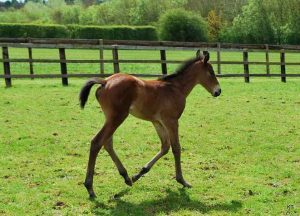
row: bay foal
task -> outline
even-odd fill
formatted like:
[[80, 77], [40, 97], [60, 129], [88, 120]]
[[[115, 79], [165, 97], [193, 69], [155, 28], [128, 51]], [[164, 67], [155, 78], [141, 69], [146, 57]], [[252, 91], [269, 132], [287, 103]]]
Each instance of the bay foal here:
[[[178, 121], [185, 107], [186, 98], [192, 90], [196, 84], [200, 84], [209, 92], [216, 97], [221, 94], [221, 89], [214, 73], [212, 65], [209, 62], [209, 53], [206, 53], [204, 57], [198, 53], [197, 57], [188, 61], [174, 74], [169, 75], [156, 80], [142, 80], [133, 76], [119, 73], [111, 76], [105, 79], [93, 78], [88, 81], [83, 87], [80, 93], [80, 104], [83, 109], [88, 97], [91, 87], [95, 84], [100, 84], [100, 86], [96, 91], [96, 97], [105, 115], [105, 122], [102, 128], [91, 141], [90, 153], [89, 158], [85, 182], [84, 184], [90, 196], [95, 197], [93, 186], [93, 178], [96, 158], [102, 146], [109, 154], [116, 166], [121, 176], [123, 176], [126, 184], [132, 186], [133, 183], [150, 170], [153, 165], [164, 155], [168, 152], [170, 146], [175, 157], [176, 180], [185, 187], [192, 187], [184, 178], [181, 169], [181, 150], [178, 135]], [[130, 114], [141, 119], [152, 122], [161, 141], [161, 150], [141, 169], [139, 173], [130, 178], [125, 168], [115, 152], [113, 146], [113, 134], [126, 118]]]

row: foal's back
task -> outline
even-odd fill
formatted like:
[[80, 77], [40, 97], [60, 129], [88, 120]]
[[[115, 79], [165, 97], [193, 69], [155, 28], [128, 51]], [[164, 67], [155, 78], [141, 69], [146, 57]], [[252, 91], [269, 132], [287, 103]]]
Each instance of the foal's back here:
[[177, 111], [181, 112], [184, 105], [184, 101], [180, 99], [180, 92], [175, 88], [170, 83], [158, 80], [153, 80], [149, 81], [140, 79], [130, 75], [124, 74], [116, 74], [107, 78], [105, 86], [97, 89], [96, 96], [106, 116], [122, 112], [128, 112], [136, 117], [146, 120], [153, 121], [157, 121], [163, 116], [172, 114], [173, 115], [177, 115]]

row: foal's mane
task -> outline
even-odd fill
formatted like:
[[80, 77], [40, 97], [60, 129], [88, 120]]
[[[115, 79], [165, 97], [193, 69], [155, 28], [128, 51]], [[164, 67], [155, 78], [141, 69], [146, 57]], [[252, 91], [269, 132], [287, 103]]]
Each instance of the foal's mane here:
[[198, 56], [194, 58], [188, 60], [181, 65], [175, 72], [175, 73], [160, 77], [158, 80], [165, 81], [169, 81], [176, 77], [177, 77], [184, 74], [185, 72], [191, 65], [200, 60], [203, 60], [203, 56], [201, 55], [199, 56]]

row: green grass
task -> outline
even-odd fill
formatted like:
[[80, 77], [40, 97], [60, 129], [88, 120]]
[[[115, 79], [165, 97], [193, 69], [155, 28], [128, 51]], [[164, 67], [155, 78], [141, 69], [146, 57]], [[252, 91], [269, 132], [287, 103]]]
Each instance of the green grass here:
[[[212, 98], [202, 87], [197, 87], [188, 98], [186, 109], [180, 121], [180, 138], [182, 146], [182, 164], [184, 177], [194, 186], [190, 189], [183, 189], [174, 179], [174, 160], [171, 152], [158, 162], [149, 173], [131, 188], [126, 186], [107, 153], [102, 150], [98, 157], [94, 182], [95, 190], [98, 196], [96, 200], [90, 201], [87, 193], [82, 184], [85, 176], [90, 140], [103, 124], [103, 116], [95, 99], [93, 90], [85, 110], [81, 111], [78, 104], [78, 92], [85, 80], [81, 79], [70, 79], [70, 87], [61, 87], [60, 79], [44, 80], [15, 80], [12, 88], [0, 87], [0, 215], [185, 215], [299, 215], [300, 193], [300, 159], [300, 87], [298, 79], [289, 79], [287, 83], [282, 83], [277, 79], [254, 78], [252, 84], [245, 84], [241, 79], [220, 79], [223, 94], [217, 98]], [[151, 123], [130, 116], [116, 132], [114, 138], [116, 150], [131, 176], [137, 173], [143, 165], [151, 159], [160, 148], [159, 140]]]
[[[131, 64], [121, 63], [120, 68], [121, 72], [125, 73], [146, 74], [161, 74], [161, 68], [160, 64]], [[128, 60], [128, 59], [153, 60], [160, 60], [160, 54], [159, 50], [155, 51], [148, 50], [121, 50], [119, 53], [119, 59]], [[66, 49], [66, 55], [67, 59], [92, 59], [96, 60], [99, 59], [99, 50], [83, 50], [85, 49], [78, 50]], [[96, 63], [93, 64], [89, 63], [84, 63], [80, 64], [70, 63], [68, 66], [68, 73], [72, 74], [77, 73], [99, 73], [100, 69], [100, 64]], [[60, 74], [60, 65], [57, 63], [34, 63], [34, 72], [37, 74]], [[59, 54], [57, 49], [33, 49], [33, 59], [59, 59]], [[167, 60], [185, 60], [194, 56], [196, 52], [192, 51], [167, 51]], [[222, 51], [221, 56], [221, 61], [243, 61], [243, 53], [241, 52]], [[29, 63], [11, 63], [11, 74], [29, 74]], [[244, 70], [242, 65], [222, 65], [221, 68], [222, 74], [235, 73], [242, 74]], [[10, 58], [28, 58], [28, 53], [27, 49], [21, 48], [9, 48]], [[265, 53], [261, 52], [249, 52], [249, 61], [265, 61]], [[266, 73], [266, 66], [262, 65], [250, 65], [249, 68], [251, 74]], [[286, 62], [299, 62], [300, 54], [298, 53], [286, 53]], [[286, 66], [286, 73], [291, 74], [300, 73], [299, 66]], [[270, 53], [270, 62], [280, 62], [280, 55], [277, 51]], [[269, 67], [271, 73], [280, 74], [280, 65], [273, 65]], [[113, 73], [113, 68], [112, 63], [105, 63], [105, 73]], [[104, 55], [104, 59], [112, 59], [112, 54], [111, 50], [105, 50]], [[178, 66], [178, 64], [168, 64], [168, 71], [173, 72]], [[217, 57], [216, 52], [211, 51], [211, 60], [216, 61]], [[3, 73], [3, 67], [0, 67], [0, 73]], [[215, 64], [215, 69], [217, 72], [217, 67]]]

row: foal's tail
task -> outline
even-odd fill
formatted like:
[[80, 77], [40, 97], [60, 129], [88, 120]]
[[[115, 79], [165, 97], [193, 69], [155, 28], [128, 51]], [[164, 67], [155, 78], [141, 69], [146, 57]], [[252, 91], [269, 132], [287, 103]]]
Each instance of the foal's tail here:
[[99, 78], [90, 78], [92, 79], [88, 80], [82, 88], [79, 95], [80, 105], [81, 108], [83, 109], [88, 99], [89, 94], [91, 89], [94, 84], [101, 84], [103, 87], [106, 83], [106, 80]]

